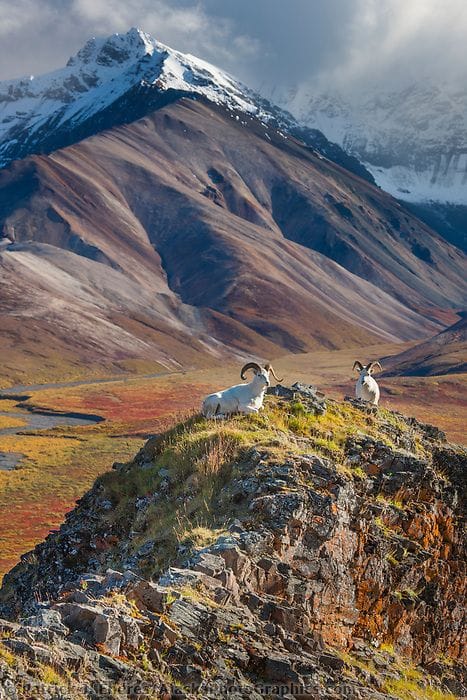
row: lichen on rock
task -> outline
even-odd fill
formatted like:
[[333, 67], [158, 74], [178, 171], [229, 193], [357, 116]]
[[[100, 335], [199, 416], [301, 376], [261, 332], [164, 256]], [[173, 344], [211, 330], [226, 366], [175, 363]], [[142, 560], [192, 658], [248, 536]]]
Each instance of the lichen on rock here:
[[465, 538], [462, 530], [467, 454], [464, 448], [448, 444], [440, 431], [384, 409], [369, 411], [357, 402], [327, 401], [326, 411], [318, 411], [295, 393], [268, 397], [264, 413], [217, 422], [195, 417], [148, 441], [132, 462], [121, 465], [99, 478], [62, 525], [6, 576], [0, 595], [1, 614], [8, 620], [0, 621], [0, 677], [5, 687], [16, 689], [27, 682], [45, 697], [97, 697], [105, 686], [117, 697], [254, 698], [273, 697], [346, 698], [454, 698], [465, 694]]

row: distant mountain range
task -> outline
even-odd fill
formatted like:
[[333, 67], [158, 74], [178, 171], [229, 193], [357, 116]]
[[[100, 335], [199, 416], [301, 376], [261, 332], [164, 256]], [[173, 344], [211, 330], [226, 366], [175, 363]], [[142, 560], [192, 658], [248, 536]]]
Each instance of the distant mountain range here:
[[172, 369], [240, 355], [269, 357], [321, 347], [336, 348], [381, 341], [423, 338], [454, 322], [466, 299], [465, 256], [371, 182], [372, 177], [358, 161], [327, 140], [319, 131], [302, 127], [292, 116], [262, 99], [213, 66], [165, 47], [135, 28], [126, 34], [89, 42], [62, 70], [33, 80], [1, 83], [2, 120], [0, 187], [0, 338], [8, 376], [20, 377], [23, 365], [40, 361], [53, 374], [57, 367], [113, 367], [137, 358]]
[[407, 376], [421, 376], [440, 375], [456, 373], [467, 373], [467, 315], [464, 315], [458, 322], [431, 338], [401, 353], [384, 359], [385, 375], [390, 376], [402, 375]]
[[289, 110], [301, 124], [322, 130], [330, 140], [340, 145], [345, 151], [359, 159], [371, 173], [378, 185], [395, 197], [405, 202], [420, 216], [460, 247], [467, 250], [467, 90], [425, 82], [409, 85], [402, 89], [389, 91], [380, 86], [350, 96], [336, 92], [319, 93], [311, 89], [307, 91], [292, 89], [286, 93], [274, 93], [275, 100], [284, 108]]

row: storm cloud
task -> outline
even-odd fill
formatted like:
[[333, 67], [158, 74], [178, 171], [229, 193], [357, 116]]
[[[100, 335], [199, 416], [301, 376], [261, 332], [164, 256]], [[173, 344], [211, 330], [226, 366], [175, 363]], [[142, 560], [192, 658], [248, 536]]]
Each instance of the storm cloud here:
[[127, 31], [131, 26], [138, 26], [172, 47], [201, 57], [225, 69], [251, 86], [269, 94], [276, 89], [283, 91], [292, 86], [304, 86], [356, 90], [373, 83], [382, 83], [389, 88], [402, 86], [410, 81], [430, 79], [437, 82], [461, 83], [466, 77], [467, 3], [463, 0], [313, 0], [205, 0], [201, 3], [190, 0], [15, 0], [0, 0], [1, 79], [40, 73], [62, 67], [89, 37]]

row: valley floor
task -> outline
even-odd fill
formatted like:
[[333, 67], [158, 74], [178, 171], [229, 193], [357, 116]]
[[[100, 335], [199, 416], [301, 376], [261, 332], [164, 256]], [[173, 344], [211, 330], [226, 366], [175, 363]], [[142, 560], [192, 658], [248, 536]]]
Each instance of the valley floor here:
[[[20, 555], [29, 550], [62, 522], [64, 515], [91, 485], [97, 475], [109, 470], [114, 461], [124, 462], [132, 457], [147, 436], [160, 432], [176, 420], [198, 410], [200, 399], [211, 390], [239, 381], [237, 366], [230, 365], [163, 376], [134, 376], [106, 381], [55, 384], [47, 387], [21, 388], [22, 393], [31, 395], [26, 404], [57, 411], [97, 415], [106, 420], [92, 425], [70, 425], [46, 430], [34, 430], [23, 426], [17, 414], [25, 409], [11, 397], [0, 399], [3, 426], [17, 427], [18, 433], [0, 434], [0, 453], [25, 455], [14, 470], [0, 470], [0, 576], [17, 562]], [[413, 415], [420, 420], [434, 424], [444, 430], [451, 441], [464, 443], [467, 374], [447, 377], [381, 379], [382, 406]], [[368, 347], [358, 359], [354, 349], [335, 352], [325, 351], [299, 355], [288, 355], [274, 360], [276, 371], [288, 385], [298, 381], [314, 384], [334, 399], [353, 393], [354, 381], [351, 369], [354, 360], [376, 359], [398, 352], [407, 345], [386, 344]]]

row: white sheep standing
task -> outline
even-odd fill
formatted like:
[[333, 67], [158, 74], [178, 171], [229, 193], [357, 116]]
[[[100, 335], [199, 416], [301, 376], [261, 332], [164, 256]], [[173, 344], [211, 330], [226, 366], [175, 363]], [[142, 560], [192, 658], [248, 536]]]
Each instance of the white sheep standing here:
[[246, 378], [245, 374], [249, 369], [253, 370], [254, 375], [252, 381], [246, 384], [239, 384], [218, 392], [208, 395], [204, 400], [202, 406], [202, 414], [208, 418], [221, 417], [237, 413], [241, 413], [245, 414], [256, 413], [262, 408], [266, 389], [270, 384], [270, 372], [277, 381], [283, 381], [276, 376], [272, 365], [267, 364], [263, 367], [254, 362], [249, 362], [243, 366], [240, 375], [244, 381]]
[[358, 361], [354, 361], [353, 370], [357, 369], [359, 373], [359, 377], [356, 383], [356, 398], [365, 401], [372, 403], [377, 406], [380, 398], [380, 389], [375, 379], [371, 376], [376, 366], [378, 366], [381, 371], [383, 366], [378, 362], [371, 362], [365, 366]]

